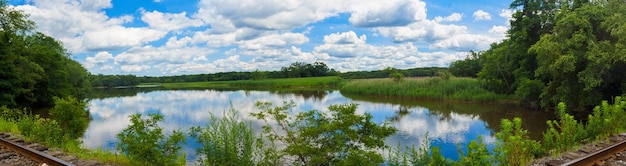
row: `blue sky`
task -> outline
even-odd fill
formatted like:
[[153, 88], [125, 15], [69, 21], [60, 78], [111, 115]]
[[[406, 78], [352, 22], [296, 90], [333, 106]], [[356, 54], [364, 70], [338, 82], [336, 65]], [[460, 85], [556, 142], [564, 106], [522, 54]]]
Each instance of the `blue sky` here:
[[29, 14], [31, 19], [37, 23], [38, 30], [61, 41], [74, 58], [95, 74], [130, 74], [155, 76], [262, 70], [266, 71], [277, 70], [294, 62], [324, 62], [338, 71], [377, 70], [387, 67], [405, 68], [426, 67], [447, 67], [451, 61], [465, 58], [469, 50], [480, 51], [488, 48], [489, 44], [500, 41], [504, 38], [511, 12], [508, 8], [510, 1], [490, 0], [463, 1], [459, 0], [438, 1], [434, 0], [131, 0], [8, 0], [12, 6]]

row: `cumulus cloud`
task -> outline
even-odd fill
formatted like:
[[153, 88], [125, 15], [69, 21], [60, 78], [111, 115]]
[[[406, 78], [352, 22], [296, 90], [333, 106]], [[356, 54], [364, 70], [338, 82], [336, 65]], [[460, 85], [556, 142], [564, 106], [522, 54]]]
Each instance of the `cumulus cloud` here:
[[199, 8], [198, 12], [195, 16], [210, 24], [215, 32], [229, 32], [242, 27], [250, 27], [256, 29], [267, 29], [271, 30], [288, 29], [305, 26], [305, 25], [322, 20], [328, 17], [337, 15], [342, 9], [343, 5], [341, 1], [325, 0], [259, 0], [255, 1], [243, 0], [222, 0], [218, 1], [212, 0], [201, 0], [199, 3]]
[[335, 33], [325, 36], [324, 37], [324, 43], [331, 44], [364, 44], [366, 40], [367, 36], [362, 34], [359, 38], [353, 30], [348, 32], [340, 33]]
[[473, 13], [474, 20], [491, 20], [491, 15], [489, 13], [482, 10], [478, 10]]
[[429, 42], [445, 39], [456, 35], [463, 34], [467, 33], [467, 27], [463, 26], [455, 25], [448, 25], [440, 24], [435, 21], [429, 20], [426, 20], [414, 23], [407, 26], [399, 27], [381, 27], [374, 29], [383, 36], [387, 37], [391, 37], [393, 42], [412, 42], [416, 41]]
[[407, 0], [388, 0], [383, 3], [380, 1], [361, 1], [355, 2], [351, 8], [351, 16], [348, 21], [355, 26], [360, 27], [368, 27], [391, 26], [404, 26], [414, 22], [422, 20], [426, 18], [426, 5], [423, 1]]
[[125, 27], [123, 24], [131, 22], [135, 19], [131, 16], [109, 17], [102, 10], [112, 7], [111, 0], [95, 0], [87, 2], [79, 2], [72, 0], [34, 0], [29, 4], [16, 6], [16, 9], [22, 10], [26, 13], [30, 14], [30, 19], [36, 22], [40, 31], [53, 37], [59, 40], [65, 44], [71, 52], [76, 53], [105, 50], [109, 51], [139, 45], [158, 40], [167, 34], [168, 32], [144, 27], [136, 28]]
[[438, 16], [433, 19], [437, 22], [452, 22], [461, 21], [462, 19], [462, 14], [458, 13], [453, 13], [449, 16], [444, 17]]
[[204, 24], [201, 20], [191, 19], [186, 16], [187, 12], [175, 13], [164, 13], [157, 11], [153, 11], [149, 12], [142, 9], [141, 10], [142, 15], [141, 20], [145, 22], [152, 28], [162, 30], [170, 31], [174, 30], [178, 30], [190, 27], [196, 27], [201, 26]]
[[499, 14], [499, 16], [506, 19], [507, 20], [506, 23], [507, 25], [510, 24], [510, 20], [512, 19], [512, 16], [515, 12], [515, 10], [507, 9], [502, 9]]
[[114, 58], [113, 57], [111, 53], [104, 51], [102, 51], [97, 53], [96, 52], [95, 56], [86, 58], [85, 67], [88, 68], [92, 68], [97, 65], [101, 65], [104, 64], [110, 60]]

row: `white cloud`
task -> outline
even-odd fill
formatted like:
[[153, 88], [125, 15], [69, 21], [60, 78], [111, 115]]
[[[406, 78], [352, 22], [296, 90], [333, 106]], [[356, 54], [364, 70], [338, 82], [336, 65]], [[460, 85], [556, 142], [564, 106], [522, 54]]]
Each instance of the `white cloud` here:
[[239, 48], [244, 49], [250, 49], [255, 50], [253, 49], [272, 48], [283, 48], [290, 45], [300, 45], [310, 41], [304, 34], [298, 33], [284, 33], [282, 34], [275, 34], [267, 35], [257, 38], [250, 40], [242, 41], [238, 42]]
[[353, 30], [348, 32], [340, 33], [335, 33], [325, 36], [324, 37], [324, 43], [329, 44], [364, 44], [366, 40], [367, 36], [362, 34], [359, 38]]
[[35, 5], [26, 5], [16, 6], [16, 9], [22, 10], [26, 13], [30, 14], [30, 19], [36, 22], [39, 31], [49, 35], [63, 42], [70, 52], [77, 53], [106, 50], [110, 51], [128, 47], [135, 46], [158, 40], [164, 36], [168, 32], [147, 28], [129, 28], [122, 25], [134, 21], [133, 16], [122, 16], [114, 18], [110, 18], [102, 10], [112, 7], [111, 0], [95, 0], [86, 2], [71, 0], [34, 0], [30, 1]]
[[507, 9], [502, 9], [499, 14], [499, 16], [506, 19], [506, 24], [509, 25], [512, 18], [512, 13], [513, 15], [516, 11], [515, 10]]
[[88, 57], [86, 58], [85, 67], [88, 68], [92, 68], [97, 65], [101, 65], [107, 62], [112, 59], [113, 59], [113, 57], [111, 53], [105, 51], [101, 51], [101, 52], [96, 53], [96, 55], [92, 57]]
[[151, 67], [147, 65], [122, 65], [121, 68], [123, 71], [131, 73], [141, 72], [145, 70], [150, 69]]
[[248, 27], [256, 29], [267, 29], [271, 30], [290, 29], [298, 27], [302, 27], [308, 24], [322, 20], [328, 17], [337, 15], [342, 9], [343, 5], [341, 1], [327, 0], [259, 0], [254, 1], [244, 0], [223, 0], [219, 1], [211, 0], [201, 0], [199, 3], [199, 9], [196, 17], [201, 19], [210, 24], [215, 32], [229, 32], [242, 27]]
[[499, 37], [504, 38], [508, 30], [508, 27], [504, 26], [498, 26], [494, 25], [489, 31], [489, 33], [498, 35]]
[[161, 30], [171, 31], [174, 30], [178, 30], [190, 27], [196, 27], [201, 26], [204, 24], [201, 20], [191, 19], [186, 16], [186, 12], [176, 13], [164, 13], [157, 11], [148, 12], [142, 9], [141, 10], [142, 15], [141, 20], [147, 23], [149, 27]]
[[381, 27], [374, 29], [383, 36], [387, 37], [391, 37], [394, 42], [406, 42], [419, 41], [431, 43], [434, 41], [446, 39], [456, 35], [463, 34], [467, 33], [467, 27], [463, 26], [453, 25], [446, 25], [440, 24], [435, 21], [426, 20], [414, 23], [407, 26], [399, 27]]
[[434, 18], [435, 22], [454, 22], [461, 21], [463, 15], [459, 13], [452, 13], [451, 15], [444, 17], [438, 16]]
[[417, 0], [389, 0], [385, 1], [353, 1], [351, 8], [351, 16], [348, 21], [355, 26], [360, 27], [368, 27], [391, 26], [404, 26], [414, 22], [422, 20], [426, 18], [426, 5], [424, 2]]
[[498, 39], [483, 35], [469, 34], [463, 34], [461, 35], [456, 35], [451, 37], [444, 40], [438, 41], [432, 44], [430, 48], [443, 49], [450, 49], [458, 51], [482, 50], [489, 48], [490, 44], [498, 41]]
[[473, 13], [474, 20], [491, 20], [491, 15], [489, 13], [482, 10], [478, 10]]

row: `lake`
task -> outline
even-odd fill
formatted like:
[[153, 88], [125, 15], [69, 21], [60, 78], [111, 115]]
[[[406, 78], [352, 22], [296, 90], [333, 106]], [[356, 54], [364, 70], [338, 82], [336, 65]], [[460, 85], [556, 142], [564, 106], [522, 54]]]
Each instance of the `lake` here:
[[[457, 148], [458, 143], [463, 146], [480, 135], [491, 148], [496, 141], [494, 133], [500, 130], [500, 121], [504, 118], [522, 117], [523, 127], [528, 130], [531, 136], [536, 139], [540, 139], [542, 133], [546, 128], [546, 120], [555, 118], [552, 112], [525, 109], [514, 105], [496, 104], [481, 104], [457, 102], [397, 99], [346, 95], [334, 90], [320, 91], [266, 91], [244, 90], [231, 91], [209, 90], [156, 90], [148, 88], [138, 89], [109, 89], [95, 90], [89, 100], [88, 106], [92, 119], [83, 138], [83, 146], [90, 149], [99, 148], [115, 151], [116, 135], [129, 125], [129, 115], [140, 113], [144, 115], [151, 113], [161, 113], [165, 118], [159, 125], [167, 132], [174, 130], [181, 130], [186, 133], [194, 126], [203, 126], [208, 120], [211, 113], [219, 117], [225, 111], [232, 107], [239, 111], [240, 120], [250, 121], [254, 129], [259, 129], [264, 123], [249, 114], [260, 111], [254, 106], [256, 101], [268, 101], [280, 106], [285, 101], [294, 101], [298, 106], [294, 109], [302, 111], [314, 109], [326, 111], [328, 106], [336, 104], [353, 103], [358, 104], [357, 113], [369, 113], [374, 116], [374, 121], [381, 123], [388, 121], [400, 131], [386, 139], [387, 144], [394, 147], [398, 145], [406, 146], [419, 145], [427, 134], [432, 146], [439, 146], [443, 155], [452, 159], [458, 159]], [[196, 160], [195, 149], [199, 145], [189, 138], [183, 148], [190, 162]]]

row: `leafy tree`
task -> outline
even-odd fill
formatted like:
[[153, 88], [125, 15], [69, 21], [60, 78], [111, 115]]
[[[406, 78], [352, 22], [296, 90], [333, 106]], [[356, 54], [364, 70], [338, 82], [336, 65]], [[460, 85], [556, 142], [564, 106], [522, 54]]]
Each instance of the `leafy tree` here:
[[0, 0], [0, 57], [0, 105], [6, 105], [13, 108], [36, 106], [50, 106], [54, 104], [53, 96], [64, 97], [71, 95], [82, 98], [90, 83], [86, 81], [87, 71], [77, 62], [71, 59], [68, 53], [63, 47], [61, 43], [50, 37], [38, 32], [33, 32], [35, 25], [33, 21], [27, 19], [27, 15], [7, 5], [6, 1]]
[[[264, 132], [272, 143], [277, 142], [285, 145], [286, 147], [278, 153], [278, 157], [286, 154], [287, 158], [294, 159], [294, 164], [299, 165], [377, 165], [384, 162], [382, 156], [375, 150], [385, 148], [384, 139], [394, 133], [396, 129], [385, 124], [381, 125], [372, 122], [372, 116], [367, 113], [360, 115], [355, 113], [357, 106], [356, 104], [333, 105], [328, 107], [328, 112], [313, 110], [295, 114], [290, 110], [296, 105], [292, 102], [285, 102], [283, 106], [272, 107], [272, 104], [268, 102], [257, 102], [255, 105], [263, 111], [251, 114], [255, 117], [269, 124], [263, 127]], [[277, 125], [269, 125], [270, 121], [275, 123]]]
[[183, 133], [175, 130], [170, 136], [166, 138], [161, 129], [157, 123], [163, 119], [163, 116], [159, 114], [149, 114], [149, 119], [142, 119], [140, 114], [134, 114], [130, 116], [131, 125], [126, 128], [120, 133], [117, 136], [119, 142], [115, 145], [118, 151], [122, 152], [130, 158], [137, 161], [144, 162], [147, 164], [166, 165], [184, 165], [186, 161], [184, 155], [180, 155], [181, 144], [184, 143], [185, 137]]
[[403, 80], [404, 75], [401, 73], [395, 68], [391, 67], [388, 67], [383, 70], [388, 73], [389, 78], [391, 78], [395, 81], [394, 82], [398, 83]]
[[467, 59], [455, 61], [450, 64], [448, 71], [453, 75], [459, 77], [477, 77], [478, 71], [479, 73], [482, 68], [482, 66], [484, 59], [481, 52], [478, 52], [470, 51], [470, 54], [465, 58]]
[[252, 79], [254, 80], [258, 80], [263, 79], [267, 77], [265, 72], [262, 72], [257, 69], [257, 71], [256, 69], [253, 73], [252, 71]]
[[544, 35], [529, 51], [538, 55], [538, 68], [535, 74], [541, 78], [548, 78], [546, 87], [541, 95], [542, 106], [552, 106], [561, 101], [567, 103], [569, 109], [584, 109], [589, 108], [604, 99], [608, 99], [623, 94], [626, 76], [619, 74], [626, 69], [626, 56], [625, 52], [626, 34], [621, 32], [626, 25], [626, 4], [622, 1], [602, 1], [591, 3], [576, 0], [572, 7], [567, 7], [559, 14], [553, 33]]

